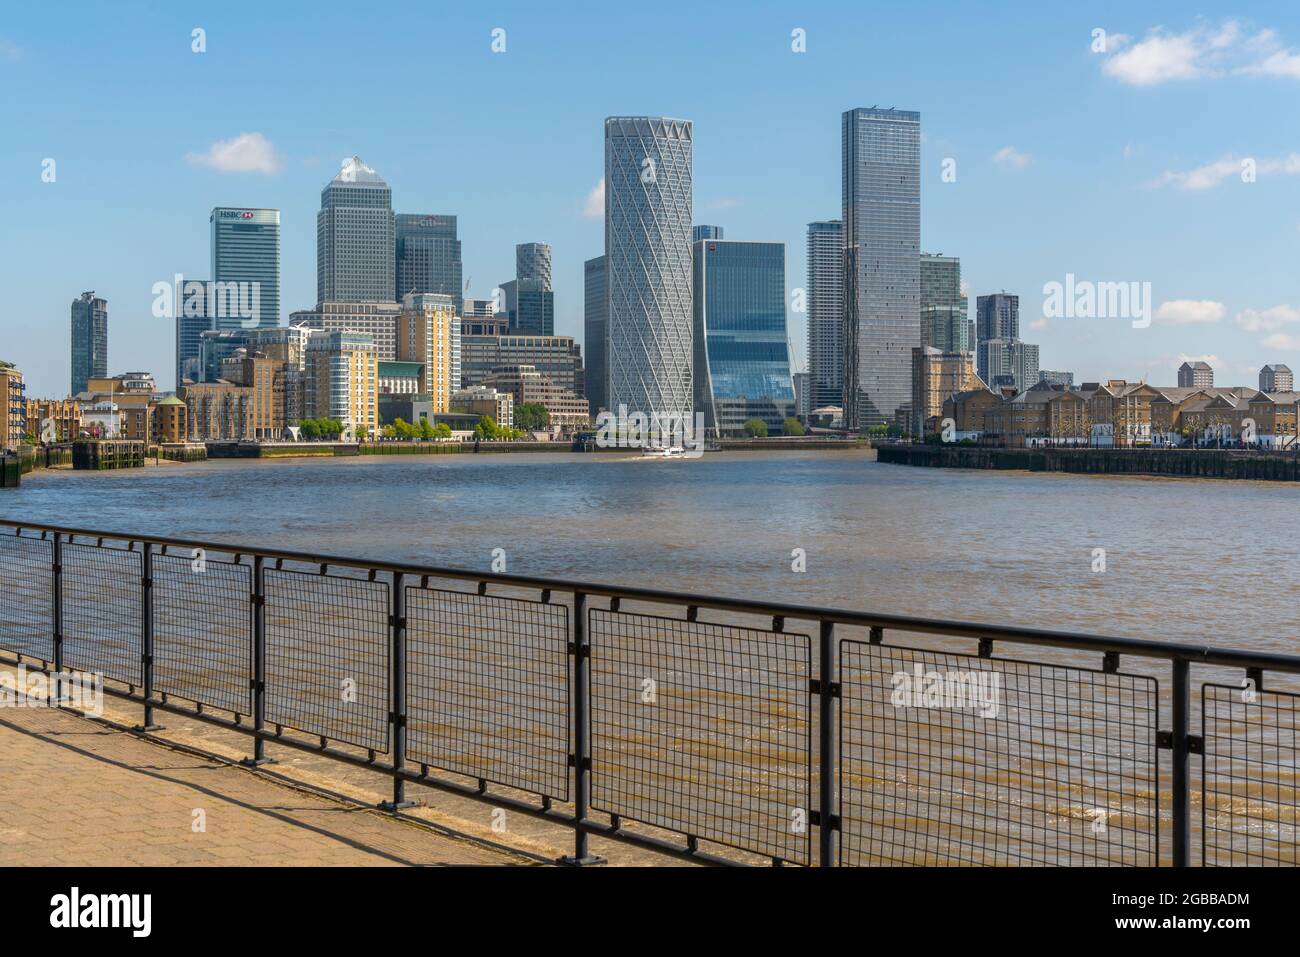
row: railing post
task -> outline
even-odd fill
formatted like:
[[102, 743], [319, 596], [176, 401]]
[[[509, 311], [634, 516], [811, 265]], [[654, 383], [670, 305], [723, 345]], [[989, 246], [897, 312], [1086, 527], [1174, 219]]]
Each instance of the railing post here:
[[[405, 763], [406, 729], [407, 718], [405, 696], [406, 670], [406, 617], [403, 573], [393, 572], [392, 613], [390, 620], [392, 675], [390, 724], [393, 730], [393, 771], [402, 771]], [[383, 810], [395, 811], [415, 804], [405, 799], [405, 780], [396, 773], [393, 778], [393, 799], [379, 803]]]
[[575, 866], [587, 866], [605, 863], [605, 859], [590, 854], [588, 846], [589, 835], [578, 826], [587, 819], [590, 762], [588, 722], [589, 714], [589, 669], [590, 645], [586, 626], [585, 593], [574, 592], [573, 642], [570, 650], [574, 659], [572, 702], [573, 740], [575, 845], [574, 856], [561, 858], [560, 863]]
[[141, 608], [142, 612], [142, 643], [141, 662], [143, 673], [143, 691], [144, 695], [143, 724], [137, 727], [136, 731], [149, 731], [160, 730], [160, 726], [153, 722], [153, 709], [150, 703], [153, 693], [154, 631], [152, 560], [152, 545], [144, 541], [142, 548]]
[[819, 827], [819, 867], [830, 867], [834, 865], [835, 832], [839, 824], [834, 807], [835, 759], [833, 713], [833, 698], [838, 694], [839, 684], [834, 681], [834, 652], [833, 645], [834, 623], [822, 620], [820, 624], [819, 643], [819, 756], [820, 760], [818, 817]]
[[253, 589], [250, 599], [252, 607], [252, 666], [253, 674], [251, 684], [253, 701], [254, 756], [240, 761], [245, 766], [254, 766], [273, 762], [265, 754], [265, 740], [257, 733], [262, 731], [265, 723], [265, 597], [263, 579], [263, 556], [254, 555], [252, 571]]
[[62, 564], [62, 534], [55, 531], [53, 535], [52, 558], [52, 585], [54, 700], [56, 704], [61, 704], [63, 698], [61, 673], [63, 664], [62, 646], [63, 642]]
[[1175, 867], [1188, 867], [1190, 836], [1188, 755], [1190, 751], [1188, 733], [1189, 707], [1189, 665], [1186, 659], [1177, 658], [1173, 660], [1171, 717], [1172, 721], [1172, 804], [1173, 826], [1173, 862]]

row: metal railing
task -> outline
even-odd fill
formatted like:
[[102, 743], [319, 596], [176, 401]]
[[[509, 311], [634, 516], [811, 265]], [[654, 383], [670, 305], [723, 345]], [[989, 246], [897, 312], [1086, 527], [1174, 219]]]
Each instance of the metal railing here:
[[53, 674], [99, 673], [107, 694], [143, 704], [145, 729], [159, 713], [175, 713], [252, 737], [250, 764], [263, 762], [268, 741], [392, 777], [391, 809], [407, 806], [405, 784], [419, 784], [561, 824], [574, 831], [573, 863], [592, 862], [590, 834], [704, 863], [1046, 865], [1297, 864], [1297, 694], [1280, 687], [1300, 676], [1300, 656], [895, 616], [317, 555], [281, 550], [0, 521], [0, 661]]

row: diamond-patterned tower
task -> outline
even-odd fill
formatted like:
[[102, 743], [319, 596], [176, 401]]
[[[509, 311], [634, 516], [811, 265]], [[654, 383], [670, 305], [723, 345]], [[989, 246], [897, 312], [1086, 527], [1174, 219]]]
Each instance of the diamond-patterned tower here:
[[610, 117], [605, 120], [605, 240], [607, 283], [607, 405], [612, 411], [625, 404], [628, 411], [681, 417], [692, 412], [692, 257], [691, 253], [693, 133], [691, 121], [661, 117]]

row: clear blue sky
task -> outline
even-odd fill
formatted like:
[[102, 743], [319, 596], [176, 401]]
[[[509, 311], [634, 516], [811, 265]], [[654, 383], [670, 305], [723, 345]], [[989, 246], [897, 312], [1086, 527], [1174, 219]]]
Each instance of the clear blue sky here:
[[[839, 116], [848, 107], [880, 105], [920, 110], [923, 130], [922, 249], [960, 256], [971, 296], [1002, 289], [1022, 295], [1022, 337], [1041, 343], [1042, 367], [1167, 383], [1181, 358], [1213, 356], [1220, 384], [1254, 384], [1254, 370], [1268, 360], [1300, 364], [1300, 8], [1294, 3], [1141, 4], [608, 3], [260, 3], [9, 4], [0, 18], [0, 209], [0, 357], [20, 364], [34, 396], [67, 391], [69, 302], [91, 288], [110, 302], [110, 373], [144, 368], [172, 387], [172, 328], [150, 312], [154, 282], [208, 272], [207, 214], [215, 204], [281, 208], [284, 315], [315, 300], [315, 218], [321, 188], [345, 157], [357, 152], [390, 182], [397, 211], [457, 214], [472, 295], [484, 296], [513, 274], [515, 242], [546, 241], [554, 248], [558, 332], [582, 336], [582, 261], [603, 251], [603, 226], [583, 210], [602, 173], [602, 119], [611, 114], [666, 114], [694, 120], [696, 221], [723, 224], [729, 237], [785, 241], [789, 288], [804, 285], [804, 225], [840, 214]], [[1150, 281], [1156, 303], [1173, 302], [1150, 329], [1133, 329], [1128, 321], [1059, 319], [1031, 328], [1041, 313], [1043, 284], [1069, 274], [1096, 281]], [[242, 134], [258, 134], [229, 157], [241, 172], [203, 159]], [[1105, 54], [1089, 49], [1098, 26], [1118, 37]], [[1245, 184], [1236, 170], [1242, 158], [1256, 159], [1257, 181]], [[803, 315], [790, 315], [797, 355], [804, 353]], [[190, 52], [194, 27], [206, 29], [207, 53]], [[491, 52], [491, 30], [506, 30], [506, 53]], [[941, 162], [957, 160], [957, 182], [941, 182]], [[793, 29], [805, 29], [807, 53], [791, 52]], [[55, 183], [40, 179], [46, 157], [57, 161]]]

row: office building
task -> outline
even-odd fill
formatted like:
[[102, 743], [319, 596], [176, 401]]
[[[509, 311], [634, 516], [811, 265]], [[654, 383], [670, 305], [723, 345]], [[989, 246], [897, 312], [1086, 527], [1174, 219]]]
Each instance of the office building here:
[[1269, 364], [1261, 368], [1259, 375], [1259, 390], [1266, 393], [1289, 392], [1293, 391], [1293, 375], [1288, 366], [1281, 364]]
[[609, 408], [606, 398], [607, 372], [606, 350], [607, 346], [607, 314], [608, 305], [605, 260], [603, 255], [584, 261], [584, 345], [586, 352], [586, 392], [593, 414]]
[[724, 238], [724, 231], [723, 227], [712, 225], [696, 225], [692, 227], [692, 245], [697, 242], [703, 239], [707, 239], [720, 240]]
[[213, 283], [207, 280], [181, 280], [175, 312], [175, 380], [177, 387], [186, 381], [202, 381], [204, 377], [202, 365], [202, 333], [217, 330], [214, 312], [210, 307], [211, 297], [207, 294]]
[[497, 368], [488, 376], [483, 385], [498, 392], [511, 393], [515, 413], [524, 404], [539, 404], [544, 406], [549, 414], [550, 424], [564, 429], [585, 428], [590, 424], [590, 409], [586, 399], [561, 388], [529, 365], [510, 365]]
[[898, 409], [911, 401], [911, 349], [920, 345], [920, 113], [893, 109], [858, 108], [842, 114], [843, 222], [845, 261], [844, 415], [850, 430], [893, 421]]
[[810, 409], [828, 406], [839, 406], [843, 400], [844, 323], [843, 304], [843, 233], [841, 221], [833, 220], [808, 223], [807, 229], [806, 307], [807, 327], [807, 345]]
[[379, 361], [394, 361], [397, 357], [397, 320], [402, 308], [397, 302], [320, 302], [313, 309], [296, 311], [290, 314], [290, 326], [329, 331], [347, 331], [364, 333], [372, 337]]
[[93, 291], [87, 291], [71, 303], [71, 376], [70, 395], [76, 395], [86, 390], [88, 380], [92, 377], [103, 377], [107, 375], [108, 325], [108, 312], [106, 299], [96, 298]]
[[514, 405], [513, 393], [480, 385], [453, 392], [451, 399], [451, 411], [489, 417], [501, 427], [514, 427], [513, 411]]
[[1213, 388], [1214, 382], [1213, 368], [1207, 363], [1201, 360], [1185, 362], [1179, 367], [1177, 374], [1177, 383], [1179, 387], [1203, 389]]
[[795, 415], [795, 402], [786, 335], [784, 243], [702, 240], [693, 245], [693, 274], [694, 409], [704, 415], [704, 426], [710, 435], [740, 435], [747, 419], [762, 418], [771, 433], [781, 433], [785, 418]]
[[572, 337], [486, 334], [468, 334], [461, 332], [461, 373], [460, 386], [467, 388], [481, 384], [499, 366], [530, 366], [562, 389], [583, 397], [589, 375], [584, 368], [581, 348]]
[[397, 214], [395, 218], [395, 265], [396, 285], [393, 295], [394, 301], [400, 302], [407, 293], [434, 293], [451, 296], [460, 315], [463, 292], [461, 243], [457, 237], [457, 217], [453, 215], [421, 214]]
[[217, 302], [209, 304], [215, 323], [211, 328], [224, 329], [279, 326], [280, 322], [280, 210], [269, 209], [216, 207], [210, 214], [211, 277], [217, 289], [230, 290], [234, 295], [217, 296]]
[[449, 294], [416, 293], [405, 295], [397, 326], [397, 361], [418, 363], [422, 368], [419, 394], [428, 396], [434, 413], [450, 412], [450, 394], [461, 387], [461, 356], [462, 342], [460, 318], [455, 314], [455, 302]]
[[461, 317], [465, 320], [491, 318], [496, 314], [496, 302], [492, 299], [473, 298], [465, 297], [462, 301]]
[[503, 296], [503, 310], [511, 332], [517, 334], [552, 335], [554, 331], [554, 292], [544, 287], [544, 279], [533, 277], [507, 281], [500, 286]]
[[395, 260], [395, 227], [390, 188], [376, 172], [354, 156], [321, 191], [321, 207], [317, 219], [317, 302], [390, 302], [396, 289]]
[[974, 353], [974, 344], [970, 338], [970, 323], [968, 315], [968, 301], [961, 291], [960, 259], [934, 254], [922, 254], [920, 261], [921, 301], [921, 346], [938, 349], [941, 353]]
[[681, 417], [692, 412], [692, 328], [691, 257], [693, 133], [691, 121], [658, 117], [611, 117], [605, 120], [605, 251], [607, 278], [606, 402], [612, 410], [625, 405], [629, 412], [657, 416]]

